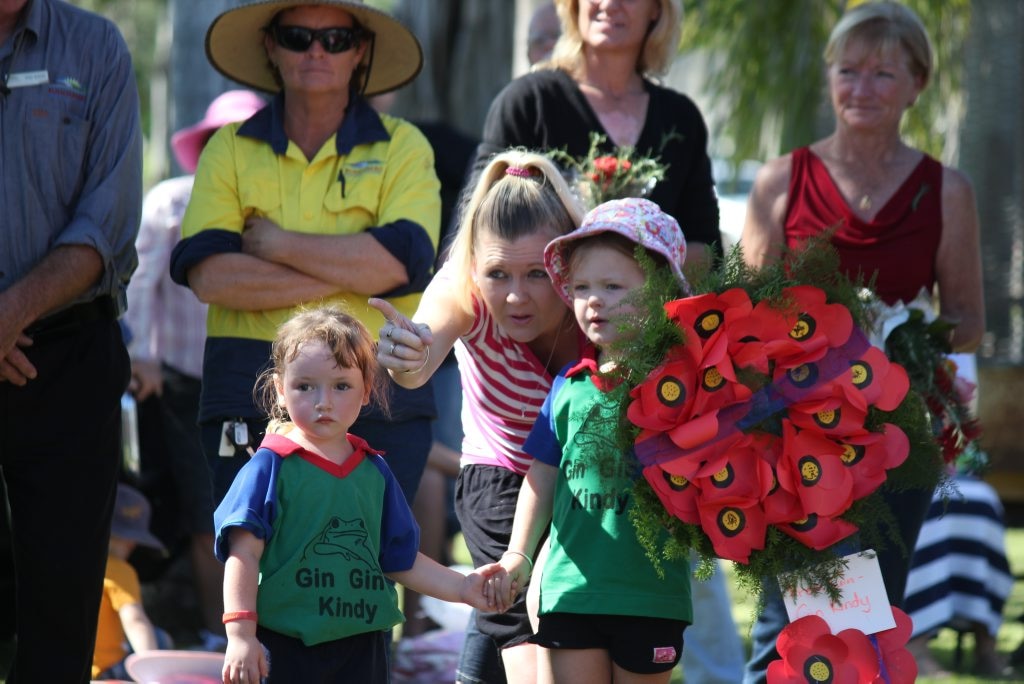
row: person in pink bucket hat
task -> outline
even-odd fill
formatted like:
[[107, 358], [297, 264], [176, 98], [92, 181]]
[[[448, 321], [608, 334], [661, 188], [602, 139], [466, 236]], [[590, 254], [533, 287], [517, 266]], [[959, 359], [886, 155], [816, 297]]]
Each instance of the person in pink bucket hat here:
[[637, 248], [642, 246], [657, 268], [669, 268], [677, 279], [677, 295], [688, 290], [681, 268], [686, 256], [686, 242], [677, 221], [649, 200], [629, 198], [603, 203], [585, 215], [579, 228], [547, 243], [544, 265], [557, 293], [569, 304], [588, 343], [580, 359], [563, 367], [554, 381], [523, 448], [533, 459], [520, 490], [508, 546], [499, 561], [509, 574], [496, 580], [498, 595], [509, 601], [530, 581], [538, 545], [545, 544], [548, 555], [540, 575], [539, 625], [529, 642], [548, 650], [543, 681], [615, 681], [631, 679], [667, 683], [683, 652], [683, 632], [693, 620], [689, 559], [662, 559], [660, 570], [650, 562], [631, 521], [633, 483], [640, 473], [635, 456], [619, 447], [614, 434], [618, 415], [626, 394], [614, 391], [620, 379], [616, 372], [624, 354], [620, 343], [636, 330], [637, 295], [650, 276], [638, 259]]
[[213, 99], [201, 121], [175, 132], [170, 143], [179, 164], [188, 174], [161, 181], [144, 198], [140, 229], [136, 244], [140, 263], [128, 286], [128, 308], [123, 321], [130, 332], [131, 382], [129, 388], [138, 402], [155, 401], [159, 406], [160, 423], [168, 445], [169, 469], [174, 480], [183, 535], [190, 537], [190, 558], [203, 625], [197, 639], [206, 650], [222, 650], [226, 645], [221, 617], [222, 567], [213, 554], [213, 492], [209, 467], [202, 452], [197, 420], [206, 329], [207, 306], [197, 300], [191, 291], [172, 282], [169, 273], [171, 252], [181, 235], [181, 223], [192, 192], [195, 171], [202, 149], [216, 130], [226, 124], [247, 119], [265, 106], [265, 101], [250, 90], [230, 90]]
[[183, 170], [190, 174], [194, 173], [197, 167], [201, 151], [214, 132], [226, 124], [247, 119], [267, 103], [253, 91], [239, 89], [227, 91], [215, 98], [207, 108], [204, 118], [198, 122], [174, 133], [171, 139], [171, 147], [177, 161]]
[[571, 270], [568, 261], [572, 251], [578, 241], [605, 232], [616, 233], [647, 250], [663, 257], [665, 263], [672, 271], [685, 294], [689, 294], [689, 286], [682, 270], [686, 257], [686, 241], [676, 220], [665, 212], [654, 202], [640, 198], [627, 198], [608, 201], [589, 211], [584, 217], [579, 228], [565, 235], [555, 238], [546, 246], [544, 255], [545, 267], [556, 291], [569, 306], [573, 307], [573, 297], [570, 287]]

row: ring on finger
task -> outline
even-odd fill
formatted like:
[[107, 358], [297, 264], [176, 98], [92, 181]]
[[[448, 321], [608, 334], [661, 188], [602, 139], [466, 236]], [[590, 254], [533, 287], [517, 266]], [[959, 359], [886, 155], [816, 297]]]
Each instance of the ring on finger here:
[[388, 340], [392, 338], [393, 327], [388, 327], [385, 336]]
[[393, 342], [391, 344], [390, 355], [394, 356], [396, 351], [397, 343]]

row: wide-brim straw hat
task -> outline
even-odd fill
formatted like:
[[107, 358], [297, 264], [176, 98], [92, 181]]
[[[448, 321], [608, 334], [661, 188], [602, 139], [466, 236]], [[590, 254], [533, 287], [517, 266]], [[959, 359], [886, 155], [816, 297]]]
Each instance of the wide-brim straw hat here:
[[299, 6], [319, 5], [337, 7], [350, 13], [361, 26], [375, 35], [364, 57], [363, 65], [370, 67], [363, 94], [368, 96], [396, 89], [412, 80], [420, 71], [422, 64], [422, 51], [416, 36], [399, 21], [381, 10], [368, 6], [360, 0], [257, 0], [226, 11], [212, 21], [206, 37], [206, 50], [209, 61], [220, 72], [229, 78], [250, 87], [272, 93], [278, 92], [280, 88], [272, 73], [264, 47], [263, 32], [277, 12]]

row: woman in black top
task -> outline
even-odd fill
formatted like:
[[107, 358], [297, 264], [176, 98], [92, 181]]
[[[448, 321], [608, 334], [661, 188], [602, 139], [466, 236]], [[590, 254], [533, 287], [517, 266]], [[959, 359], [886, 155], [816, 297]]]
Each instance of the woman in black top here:
[[667, 69], [678, 45], [681, 16], [678, 0], [640, 0], [628, 3], [579, 0], [556, 0], [563, 31], [550, 60], [532, 72], [511, 82], [491, 104], [477, 155], [477, 168], [498, 152], [517, 145], [537, 150], [561, 149], [577, 158], [588, 153], [592, 131], [605, 135], [608, 152], [615, 146], [632, 146], [642, 155], [659, 157], [668, 167], [666, 177], [654, 187], [648, 196], [679, 222], [688, 241], [687, 270], [708, 255], [699, 246], [720, 245], [718, 208], [707, 150], [708, 132], [701, 113], [687, 96], [656, 84], [651, 78]]

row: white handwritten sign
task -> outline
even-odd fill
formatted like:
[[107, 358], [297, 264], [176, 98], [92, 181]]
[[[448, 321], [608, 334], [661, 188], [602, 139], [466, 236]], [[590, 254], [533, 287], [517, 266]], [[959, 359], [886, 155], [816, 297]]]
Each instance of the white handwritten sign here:
[[783, 596], [790, 621], [815, 613], [827, 622], [833, 634], [849, 628], [858, 629], [866, 635], [893, 628], [895, 624], [876, 555], [873, 549], [846, 556], [847, 568], [837, 585], [841, 592], [840, 602], [833, 604], [823, 590], [815, 592], [805, 584], [799, 584], [795, 594], [787, 593]]

